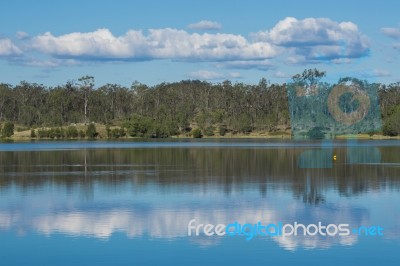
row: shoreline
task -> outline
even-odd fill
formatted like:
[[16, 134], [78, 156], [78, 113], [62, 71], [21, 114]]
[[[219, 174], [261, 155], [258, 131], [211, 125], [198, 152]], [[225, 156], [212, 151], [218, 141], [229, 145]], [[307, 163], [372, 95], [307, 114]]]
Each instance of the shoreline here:
[[251, 134], [247, 135], [243, 134], [231, 134], [233, 135], [217, 136], [204, 136], [201, 138], [194, 138], [190, 136], [178, 135], [180, 136], [173, 136], [165, 138], [156, 138], [134, 137], [107, 138], [101, 137], [93, 139], [83, 138], [34, 138], [22, 136], [13, 136], [9, 138], [3, 138], [0, 142], [5, 142], [9, 141], [14, 142], [39, 141], [77, 141], [117, 141], [140, 140], [146, 141], [149, 140], [195, 140], [208, 139], [212, 140], [223, 139], [248, 139], [271, 140], [276, 139], [287, 140], [305, 140], [303, 141], [312, 140], [346, 140], [350, 139], [363, 140], [399, 140], [400, 136], [392, 136], [376, 135], [370, 136], [366, 134], [350, 135], [345, 135], [337, 136], [331, 139], [313, 139], [303, 138], [305, 139], [294, 138], [289, 134], [264, 135], [258, 134]]
[[[132, 137], [127, 135], [122, 137], [108, 138], [106, 125], [99, 123], [95, 123], [96, 130], [99, 136], [94, 139], [90, 139], [86, 137], [68, 138], [52, 138], [48, 137], [44, 138], [39, 138], [37, 134], [36, 137], [31, 137], [31, 129], [25, 128], [22, 131], [17, 129], [22, 127], [16, 126], [16, 129], [11, 137], [2, 139], [1, 141], [24, 141], [47, 140], [62, 141], [101, 140], [103, 141], [108, 140], [112, 141], [125, 140], [139, 140], [162, 139], [169, 139], [173, 140], [182, 139], [227, 139], [254, 139], [267, 140], [271, 139], [292, 140], [314, 140], [307, 138], [294, 138], [292, 135], [291, 130], [282, 126], [275, 132], [264, 131], [254, 131], [247, 134], [241, 133], [236, 133], [228, 132], [223, 136], [214, 131], [214, 135], [210, 136], [207, 136], [203, 134], [201, 138], [195, 138], [189, 133], [171, 136], [164, 138], [138, 137]], [[349, 134], [343, 135], [338, 135], [333, 138], [327, 138], [324, 140], [344, 140], [349, 139], [372, 140], [388, 140], [392, 139], [396, 140], [400, 139], [400, 135], [396, 136], [387, 136], [380, 134], [375, 134], [371, 136], [366, 133], [354, 135]], [[75, 125], [78, 130], [86, 131], [87, 125], [80, 123]], [[111, 130], [121, 128], [117, 124], [109, 127]], [[51, 129], [51, 127], [42, 127], [45, 129]], [[36, 128], [36, 135], [39, 128]]]

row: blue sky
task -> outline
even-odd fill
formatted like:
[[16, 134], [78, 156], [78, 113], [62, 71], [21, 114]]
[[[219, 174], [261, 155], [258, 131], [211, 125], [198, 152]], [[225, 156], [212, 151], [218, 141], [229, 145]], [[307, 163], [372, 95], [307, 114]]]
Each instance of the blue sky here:
[[350, 75], [367, 80], [388, 83], [400, 81], [400, 20], [397, 13], [400, 8], [398, 1], [318, 1], [89, 1], [16, 1], [0, 3], [0, 65], [1, 69], [0, 82], [16, 84], [23, 80], [55, 86], [88, 74], [94, 76], [97, 84], [116, 83], [128, 86], [135, 80], [151, 85], [163, 82], [179, 81], [183, 79], [197, 79], [220, 82], [226, 79], [248, 83], [256, 83], [263, 77], [273, 82], [285, 82], [293, 75], [307, 68], [316, 68], [327, 71], [327, 81]]

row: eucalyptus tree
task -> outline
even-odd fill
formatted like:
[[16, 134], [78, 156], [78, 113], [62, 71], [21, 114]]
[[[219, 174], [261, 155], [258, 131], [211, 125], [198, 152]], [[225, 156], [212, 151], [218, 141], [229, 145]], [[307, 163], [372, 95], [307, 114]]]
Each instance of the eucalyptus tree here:
[[89, 99], [91, 95], [91, 93], [95, 84], [94, 81], [94, 77], [86, 75], [78, 79], [78, 80], [80, 83], [80, 89], [83, 95], [84, 103], [84, 122], [87, 123], [88, 123], [88, 107]]

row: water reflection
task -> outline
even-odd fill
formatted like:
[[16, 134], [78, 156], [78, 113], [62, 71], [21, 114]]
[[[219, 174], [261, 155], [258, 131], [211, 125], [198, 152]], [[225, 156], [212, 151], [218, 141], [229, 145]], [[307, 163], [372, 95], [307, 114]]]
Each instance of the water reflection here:
[[[124, 206], [117, 206], [120, 204], [110, 204], [101, 200], [96, 200], [96, 204], [90, 204], [90, 208], [77, 202], [70, 204], [63, 204], [59, 202], [41, 208], [37, 214], [26, 210], [26, 202], [19, 207], [7, 210], [3, 207], [0, 213], [0, 229], [5, 230], [12, 230], [22, 234], [37, 233], [49, 236], [58, 233], [76, 237], [93, 237], [106, 240], [117, 232], [122, 232], [131, 238], [140, 238], [145, 237], [167, 239], [173, 239], [187, 237], [187, 225], [192, 218], [202, 223], [227, 224], [237, 221], [244, 223], [256, 223], [260, 220], [264, 223], [276, 223], [280, 221], [286, 223], [300, 222], [305, 224], [320, 221], [324, 223], [348, 223], [352, 226], [356, 227], [370, 223], [369, 211], [365, 208], [348, 205], [342, 206], [331, 204], [310, 207], [296, 201], [292, 202], [283, 190], [278, 192], [272, 199], [257, 202], [256, 198], [251, 199], [244, 195], [234, 195], [239, 201], [232, 202], [232, 198], [219, 197], [216, 204], [211, 205], [208, 200], [202, 201], [203, 197], [212, 196], [205, 194], [192, 196], [190, 202], [186, 203], [179, 200], [165, 203], [161, 207], [159, 201], [136, 203], [136, 196]], [[335, 245], [354, 245], [358, 240], [358, 236], [338, 237], [299, 237], [277, 237], [271, 238], [285, 249], [293, 250], [299, 247], [310, 248], [325, 248]], [[216, 245], [222, 240], [217, 237], [207, 238], [207, 245]], [[190, 240], [203, 246], [205, 238], [192, 236]], [[150, 192], [139, 196], [145, 198], [152, 196]], [[163, 202], [168, 197], [162, 197]]]
[[[130, 238], [137, 239], [153, 238], [164, 240], [178, 240], [187, 237], [187, 224], [193, 218], [202, 223], [230, 223], [236, 221], [243, 223], [275, 223], [280, 221], [286, 223], [300, 222], [306, 224], [320, 221], [326, 223], [347, 223], [354, 227], [380, 224], [385, 227], [385, 238], [397, 241], [400, 231], [398, 224], [400, 216], [400, 207], [392, 203], [400, 201], [400, 148], [387, 145], [373, 147], [360, 145], [352, 148], [337, 146], [328, 147], [339, 159], [328, 168], [298, 168], [299, 160], [315, 160], [315, 151], [307, 152], [315, 146], [302, 145], [290, 147], [270, 147], [240, 146], [186, 147], [93, 149], [83, 150], [6, 151], [0, 152], [0, 230], [14, 232], [19, 235], [38, 234], [49, 236], [58, 234], [75, 237], [87, 237], [106, 240], [116, 233], [121, 232]], [[352, 246], [362, 240], [358, 235], [346, 237], [307, 237], [267, 238], [286, 250], [325, 248], [336, 246]], [[229, 237], [190, 237], [191, 241], [201, 246], [218, 246]], [[360, 155], [372, 150], [371, 161]], [[344, 158], [350, 154], [354, 158], [350, 165]], [[374, 163], [378, 155], [381, 163]]]

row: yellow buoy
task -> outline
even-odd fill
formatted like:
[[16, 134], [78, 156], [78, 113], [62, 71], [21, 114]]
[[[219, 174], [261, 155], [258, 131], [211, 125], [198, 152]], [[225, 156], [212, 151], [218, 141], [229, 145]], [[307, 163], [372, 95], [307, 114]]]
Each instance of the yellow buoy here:
[[333, 155], [333, 159], [335, 162], [337, 158], [336, 155]]

